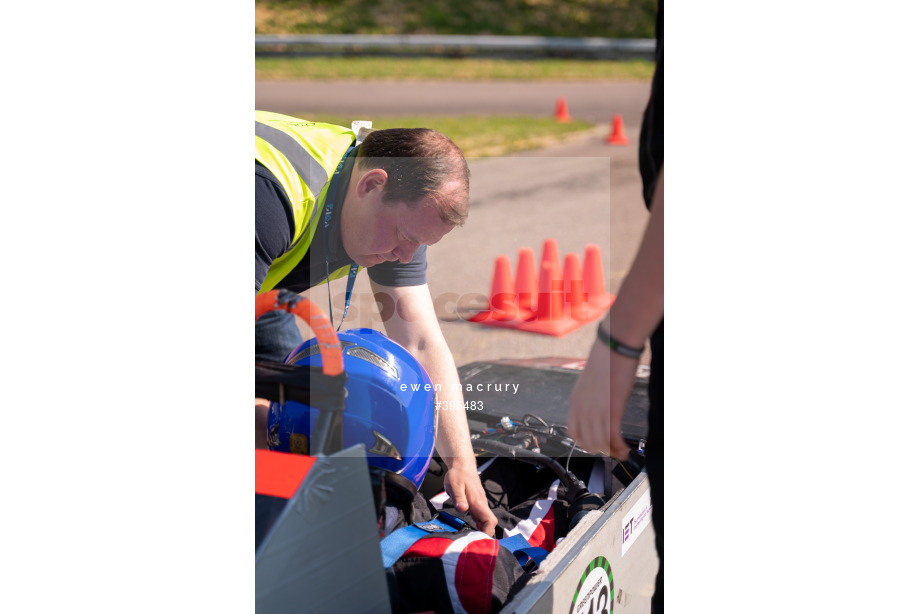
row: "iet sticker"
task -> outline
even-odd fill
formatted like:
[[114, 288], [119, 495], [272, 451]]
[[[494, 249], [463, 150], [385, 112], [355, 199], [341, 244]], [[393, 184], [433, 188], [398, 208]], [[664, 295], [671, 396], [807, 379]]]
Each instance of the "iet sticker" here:
[[573, 597], [570, 614], [610, 614], [613, 608], [612, 596], [614, 588], [611, 566], [605, 557], [599, 556], [592, 561], [585, 570], [583, 574]]
[[628, 550], [642, 532], [651, 523], [651, 514], [652, 506], [650, 498], [650, 491], [646, 491], [626, 514], [623, 518], [622, 535], [622, 547], [621, 556], [626, 554]]

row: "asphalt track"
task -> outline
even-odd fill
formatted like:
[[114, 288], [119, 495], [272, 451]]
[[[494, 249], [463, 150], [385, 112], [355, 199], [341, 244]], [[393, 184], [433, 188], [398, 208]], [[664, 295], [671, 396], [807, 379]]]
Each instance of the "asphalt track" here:
[[[566, 96], [570, 115], [598, 123], [594, 132], [546, 149], [504, 157], [471, 160], [471, 208], [468, 222], [428, 250], [429, 285], [445, 335], [458, 367], [476, 361], [509, 358], [559, 357], [585, 359], [593, 341], [596, 327], [590, 323], [560, 338], [475, 324], [464, 320], [465, 309], [484, 304], [490, 289], [496, 256], [506, 255], [515, 274], [519, 247], [531, 247], [539, 264], [543, 240], [554, 237], [558, 243], [561, 267], [565, 253], [576, 253], [583, 265], [585, 244], [600, 245], [608, 292], [615, 294], [632, 260], [647, 219], [637, 166], [639, 122], [650, 91], [648, 84], [628, 82], [569, 83], [445, 82], [404, 83], [388, 82], [256, 82], [256, 108], [290, 113], [300, 111], [352, 113], [359, 119], [408, 114], [506, 114], [544, 116], [553, 113], [557, 97]], [[366, 274], [359, 276], [344, 328], [367, 326], [383, 330]], [[622, 146], [607, 145], [612, 114], [621, 113], [630, 144]], [[345, 279], [331, 283], [336, 325], [344, 298]], [[320, 305], [328, 304], [327, 289], [323, 285], [305, 294]]]
[[560, 82], [449, 81], [403, 82], [383, 81], [371, 82], [349, 81], [322, 82], [318, 81], [260, 81], [256, 83], [255, 100], [256, 108], [284, 113], [310, 112], [332, 112], [371, 117], [380, 115], [393, 116], [419, 114], [452, 115], [478, 114], [547, 116], [553, 113], [557, 98], [565, 96], [571, 116], [597, 123], [610, 122], [614, 113], [621, 113], [627, 123], [637, 124], [649, 96], [649, 84], [642, 82]]

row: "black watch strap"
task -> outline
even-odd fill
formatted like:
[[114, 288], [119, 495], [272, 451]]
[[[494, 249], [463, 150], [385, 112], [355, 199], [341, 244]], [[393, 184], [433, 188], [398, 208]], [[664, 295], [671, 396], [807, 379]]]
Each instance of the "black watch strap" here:
[[627, 357], [635, 359], [639, 359], [643, 352], [644, 348], [634, 348], [623, 344], [612, 337], [599, 325], [597, 331], [598, 339], [604, 343], [609, 345], [611, 351], [615, 352]]

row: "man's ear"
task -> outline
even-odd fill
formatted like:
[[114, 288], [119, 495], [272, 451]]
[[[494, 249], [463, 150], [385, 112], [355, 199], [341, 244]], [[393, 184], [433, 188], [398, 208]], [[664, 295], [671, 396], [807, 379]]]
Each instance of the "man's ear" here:
[[387, 182], [388, 176], [385, 170], [377, 168], [378, 169], [372, 169], [364, 174], [359, 181], [356, 190], [358, 196], [362, 197], [378, 188], [383, 189]]

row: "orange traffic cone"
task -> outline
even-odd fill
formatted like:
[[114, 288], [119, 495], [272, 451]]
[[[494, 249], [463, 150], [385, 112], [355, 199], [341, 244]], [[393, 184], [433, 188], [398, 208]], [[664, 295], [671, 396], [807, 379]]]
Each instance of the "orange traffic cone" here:
[[558, 321], [563, 319], [562, 284], [558, 271], [558, 262], [542, 262], [539, 280], [539, 292], [537, 312], [537, 321], [542, 322]]
[[495, 261], [491, 293], [489, 303], [490, 309], [475, 315], [470, 321], [481, 321], [489, 317], [498, 321], [507, 321], [515, 319], [518, 311], [515, 305], [515, 293], [512, 280], [510, 262], [506, 256], [499, 256]]
[[512, 292], [510, 264], [504, 255], [496, 259], [489, 308], [468, 319], [487, 325], [557, 336], [562, 336], [602, 316], [614, 301], [614, 297], [606, 292], [599, 246], [586, 244], [583, 269], [579, 266], [578, 255], [570, 253], [566, 255], [564, 270], [560, 276], [557, 241], [548, 238], [543, 245], [538, 286], [534, 278], [533, 250], [520, 247], [517, 274]]
[[571, 119], [568, 113], [566, 99], [563, 97], [559, 97], [557, 100], [555, 118], [557, 122], [567, 123], [571, 121]]
[[531, 319], [536, 308], [537, 294], [537, 284], [536, 280], [533, 249], [525, 247], [520, 248], [515, 283], [515, 290], [517, 294], [517, 303], [520, 317], [525, 320]]
[[545, 240], [543, 246], [541, 256], [541, 266], [546, 263], [550, 263], [558, 267], [559, 256], [558, 255], [558, 245], [555, 239], [550, 238]]
[[624, 133], [622, 116], [618, 113], [613, 116], [611, 132], [607, 140], [608, 144], [621, 145], [625, 145], [629, 144], [629, 140]]
[[569, 315], [570, 319], [580, 322], [586, 321], [588, 315], [585, 309], [585, 297], [583, 286], [582, 274], [579, 265], [578, 256], [573, 253], [568, 253], [565, 258], [564, 263], [564, 272], [563, 276], [564, 282], [565, 300], [569, 307]]
[[517, 310], [515, 306], [515, 294], [512, 280], [510, 260], [505, 256], [501, 256], [496, 259], [491, 298], [490, 302], [492, 306], [492, 317], [499, 320], [511, 320], [517, 317]]
[[600, 249], [598, 245], [588, 244], [585, 248], [585, 260], [583, 272], [584, 286], [588, 302], [592, 304], [598, 304], [605, 303], [608, 295], [606, 291], [602, 268]]

